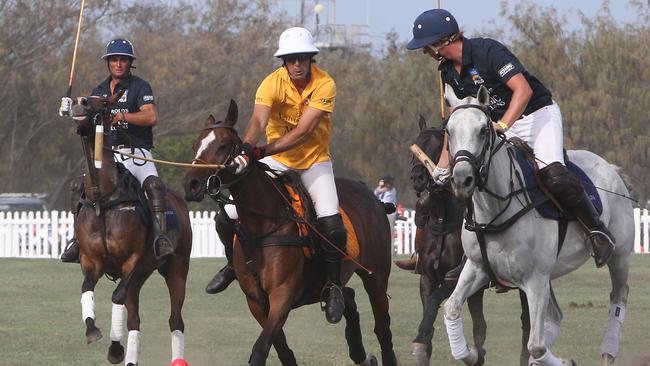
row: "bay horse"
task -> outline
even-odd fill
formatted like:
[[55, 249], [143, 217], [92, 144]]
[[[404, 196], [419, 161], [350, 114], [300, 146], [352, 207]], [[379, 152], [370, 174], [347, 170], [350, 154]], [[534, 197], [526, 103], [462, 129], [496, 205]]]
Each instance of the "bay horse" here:
[[[322, 260], [315, 256], [308, 259], [304, 252], [304, 244], [287, 244], [287, 237], [299, 238], [298, 226], [289, 213], [290, 208], [277, 188], [277, 184], [257, 161], [244, 174], [234, 175], [230, 169], [215, 170], [189, 169], [184, 180], [185, 198], [189, 201], [201, 201], [207, 193], [214, 195], [212, 191], [228, 188], [238, 211], [240, 226], [234, 247], [233, 262], [237, 278], [251, 312], [263, 329], [253, 347], [248, 363], [252, 365], [265, 365], [272, 344], [275, 348], [282, 365], [297, 365], [296, 358], [287, 343], [283, 328], [291, 309], [319, 301], [321, 290], [326, 280]], [[374, 331], [379, 341], [383, 365], [397, 365], [397, 360], [393, 349], [387, 289], [391, 265], [391, 245], [390, 230], [383, 206], [363, 182], [348, 179], [336, 178], [336, 185], [341, 207], [349, 217], [358, 238], [360, 253], [355, 262], [344, 260], [341, 272], [342, 283], [346, 283], [354, 272], [360, 277], [368, 294], [375, 321]], [[238, 115], [237, 105], [232, 99], [225, 120], [216, 122], [213, 116], [209, 116], [193, 147], [196, 153], [195, 162], [229, 165], [241, 149], [242, 142], [234, 128]], [[349, 357], [355, 364], [376, 365], [378, 361], [371, 355], [367, 355], [363, 345], [358, 313], [352, 288], [344, 287], [345, 308], [344, 315], [346, 322], [345, 335], [349, 348]], [[370, 268], [372, 273], [367, 272], [358, 265]], [[352, 234], [348, 230], [348, 244]]]
[[[121, 279], [112, 296], [112, 317], [110, 333], [111, 342], [107, 358], [113, 365], [125, 361], [126, 366], [137, 366], [140, 344], [139, 292], [145, 281], [156, 269], [164, 278], [169, 291], [171, 307], [169, 322], [172, 342], [172, 360], [184, 357], [184, 324], [181, 312], [185, 296], [186, 284], [192, 241], [192, 235], [188, 210], [184, 200], [177, 194], [167, 188], [166, 197], [168, 207], [167, 220], [175, 222], [168, 226], [168, 237], [177, 243], [174, 255], [163, 261], [155, 259], [148, 205], [143, 200], [140, 183], [120, 164], [115, 163], [112, 149], [103, 149], [101, 153], [101, 169], [95, 168], [94, 159], [95, 130], [97, 125], [109, 132], [112, 119], [111, 106], [121, 97], [122, 92], [109, 97], [79, 97], [72, 108], [72, 116], [77, 125], [77, 132], [81, 138], [86, 165], [84, 177], [84, 198], [75, 223], [75, 235], [80, 245], [80, 264], [84, 279], [81, 290], [82, 318], [86, 326], [86, 339], [89, 344], [102, 338], [101, 330], [95, 324], [94, 289], [98, 281], [104, 274], [113, 279]], [[121, 341], [124, 331], [124, 313], [125, 307], [128, 314], [127, 322], [128, 334], [126, 357]]]
[[[533, 365], [572, 365], [574, 361], [559, 359], [550, 351], [558, 335], [562, 314], [550, 288], [550, 280], [575, 270], [590, 258], [586, 235], [576, 221], [569, 222], [564, 234], [557, 235], [561, 230], [558, 221], [541, 217], [533, 210], [529, 210], [525, 186], [519, 177], [523, 176], [522, 166], [513, 155], [504, 136], [496, 133], [486, 109], [491, 97], [483, 86], [476, 96], [459, 100], [448, 86], [445, 97], [454, 110], [447, 123], [449, 154], [453, 157], [452, 186], [456, 196], [463, 199], [472, 198], [462, 233], [462, 242], [468, 259], [460, 275], [459, 282], [445, 305], [445, 318], [452, 354], [456, 360], [466, 360], [477, 351], [469, 349], [462, 333], [460, 307], [467, 297], [479, 290], [491, 280], [504, 281], [523, 290], [528, 298], [531, 327], [527, 346]], [[629, 257], [632, 249], [634, 228], [633, 209], [626, 185], [613, 166], [597, 155], [587, 151], [568, 151], [569, 160], [582, 169], [601, 192], [602, 210], [601, 219], [617, 239], [615, 251], [608, 263], [611, 285], [609, 317], [601, 348], [603, 365], [612, 365], [619, 352], [620, 331], [624, 321], [628, 292]]]

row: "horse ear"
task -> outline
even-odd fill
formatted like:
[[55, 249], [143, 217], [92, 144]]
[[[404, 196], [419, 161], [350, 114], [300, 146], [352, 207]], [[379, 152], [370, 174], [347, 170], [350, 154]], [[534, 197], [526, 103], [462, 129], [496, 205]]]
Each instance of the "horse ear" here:
[[108, 104], [110, 105], [114, 104], [121, 98], [125, 91], [126, 90], [122, 90], [118, 92], [118, 93], [111, 96], [107, 99]]
[[210, 127], [216, 124], [214, 123], [216, 122], [214, 117], [211, 113], [208, 118], [206, 120], [205, 125], [206, 127]]
[[476, 99], [477, 97], [479, 104], [483, 106], [487, 106], [489, 103], [489, 93], [486, 87], [482, 85], [481, 85], [477, 93]]
[[444, 97], [447, 104], [447, 105], [453, 109], [459, 105], [462, 104], [462, 100], [457, 97], [454, 90], [453, 89], [449, 84], [445, 84], [444, 93]]
[[426, 129], [426, 121], [424, 117], [420, 114], [419, 117], [418, 124], [420, 131]]
[[228, 125], [233, 126], [236, 124], [238, 117], [238, 107], [236, 102], [232, 99], [231, 98], [229, 108], [224, 123]]

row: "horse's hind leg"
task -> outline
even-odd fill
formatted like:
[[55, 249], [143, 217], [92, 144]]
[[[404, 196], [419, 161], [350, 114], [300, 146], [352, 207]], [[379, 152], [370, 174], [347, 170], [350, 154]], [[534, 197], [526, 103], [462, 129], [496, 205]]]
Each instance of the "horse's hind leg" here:
[[100, 264], [94, 263], [86, 256], [82, 256], [81, 261], [81, 265], [84, 276], [84, 280], [82, 284], [82, 294], [81, 298], [82, 312], [82, 319], [86, 326], [86, 339], [88, 344], [95, 342], [102, 338], [101, 330], [95, 326], [95, 314], [94, 291], [96, 285], [103, 272]]
[[[487, 351], [483, 348], [486, 340], [487, 326], [483, 310], [483, 300], [484, 290], [481, 289], [467, 299], [468, 308], [472, 319], [474, 344], [479, 355], [479, 360], [483, 360]], [[477, 366], [483, 363], [481, 362]]]
[[521, 309], [521, 313], [520, 318], [522, 325], [522, 330], [521, 343], [522, 343], [520, 355], [520, 366], [529, 366], [529, 361], [530, 355], [528, 351], [527, 345], [530, 334], [530, 318], [528, 302], [525, 292], [519, 288], [519, 293]]
[[171, 360], [180, 359], [184, 359], [184, 322], [182, 316], [182, 309], [186, 293], [186, 280], [189, 267], [189, 259], [181, 258], [173, 258], [168, 263], [169, 269], [163, 273], [169, 293], [170, 299], [171, 309], [169, 321], [169, 327], [171, 334], [171, 341], [172, 349]]
[[621, 255], [615, 254], [608, 263], [612, 288], [610, 295], [610, 309], [609, 309], [607, 326], [601, 346], [601, 353], [603, 360], [603, 365], [613, 365], [616, 358], [619, 352], [619, 339], [621, 331], [625, 318], [627, 300], [629, 292], [629, 287], [627, 283], [629, 272], [629, 256], [627, 252]]
[[390, 321], [388, 297], [386, 292], [387, 286], [388, 276], [378, 272], [372, 274], [368, 274], [359, 270], [358, 273], [362, 280], [370, 301], [375, 321], [374, 332], [376, 335], [381, 348], [382, 361], [382, 365], [387, 366], [397, 365], [397, 359], [393, 349], [392, 334], [390, 327]]

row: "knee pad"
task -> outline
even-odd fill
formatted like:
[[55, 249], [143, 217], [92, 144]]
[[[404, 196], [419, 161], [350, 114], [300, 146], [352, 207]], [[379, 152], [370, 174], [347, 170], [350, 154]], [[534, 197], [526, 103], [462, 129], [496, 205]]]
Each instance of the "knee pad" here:
[[166, 189], [164, 184], [160, 178], [152, 175], [146, 178], [143, 183], [143, 187], [147, 195], [152, 211], [158, 212], [159, 211], [164, 211], [166, 207], [165, 197], [165, 193]]
[[[329, 216], [318, 219], [318, 228], [320, 232], [341, 250], [345, 250], [347, 239], [347, 235], [342, 218], [340, 214]], [[335, 250], [326, 244], [322, 246], [325, 252], [331, 252]]]
[[539, 173], [543, 183], [550, 192], [562, 203], [570, 206], [574, 203], [576, 204], [584, 194], [584, 189], [581, 182], [579, 180], [568, 168], [560, 163], [556, 162], [541, 169]]

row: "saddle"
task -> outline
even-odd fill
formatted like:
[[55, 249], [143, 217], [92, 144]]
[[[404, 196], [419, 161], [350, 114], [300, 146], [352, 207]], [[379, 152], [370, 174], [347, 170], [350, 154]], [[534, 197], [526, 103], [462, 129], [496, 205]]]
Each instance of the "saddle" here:
[[[539, 172], [535, 157], [533, 152], [529, 145], [519, 138], [512, 138], [508, 141], [513, 144], [508, 147], [515, 157], [521, 169], [527, 194], [530, 201], [534, 202], [546, 194], [547, 189], [540, 189], [541, 180], [537, 176]], [[589, 198], [592, 202], [598, 213], [601, 214], [603, 209], [601, 198], [594, 184], [584, 171], [578, 166], [569, 160], [565, 149], [564, 154], [565, 163], [569, 171], [573, 172], [579, 179], [582, 183]], [[562, 212], [555, 206], [551, 200], [548, 200], [537, 206], [536, 210], [541, 217], [558, 221], [563, 220], [573, 221], [576, 219], [567, 209]]]
[[[276, 176], [277, 185], [281, 192], [291, 204], [291, 210], [295, 216], [294, 218], [297, 223], [300, 237], [300, 241], [304, 243], [304, 252], [306, 257], [310, 257], [314, 254], [319, 252], [321, 240], [320, 236], [310, 228], [316, 227], [317, 218], [313, 202], [308, 192], [302, 183], [298, 173], [291, 171], [287, 171]], [[359, 257], [359, 245], [356, 233], [348, 215], [340, 206], [338, 211], [341, 213], [347, 233], [347, 256], [343, 259], [349, 259]]]

